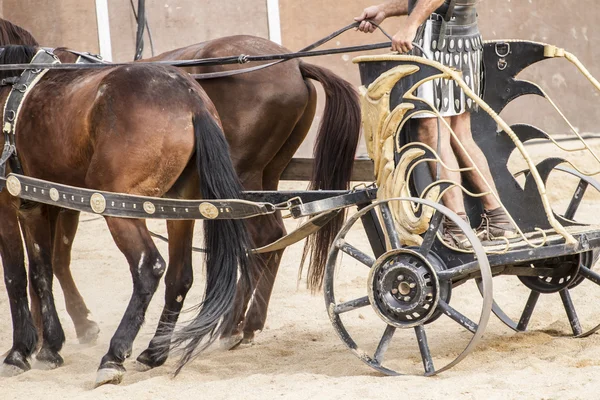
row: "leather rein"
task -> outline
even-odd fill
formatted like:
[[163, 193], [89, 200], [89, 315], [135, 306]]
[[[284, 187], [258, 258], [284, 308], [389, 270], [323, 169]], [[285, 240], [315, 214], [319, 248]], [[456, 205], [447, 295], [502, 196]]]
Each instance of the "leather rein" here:
[[[347, 31], [358, 26], [360, 22], [353, 23], [304, 48], [297, 52], [254, 56], [244, 55], [190, 60], [168, 61], [137, 62], [133, 63], [109, 63], [101, 62], [80, 64], [74, 63], [52, 64], [54, 65], [33, 63], [29, 64], [10, 64], [0, 65], [0, 71], [9, 70], [51, 69], [70, 70], [88, 69], [143, 64], [157, 64], [181, 67], [208, 66], [243, 64], [255, 62], [273, 61], [266, 64], [242, 69], [196, 74], [190, 74], [193, 78], [199, 80], [220, 78], [243, 74], [263, 69], [293, 59], [354, 52], [360, 52], [391, 47], [389, 42], [314, 51], [314, 49], [321, 46]], [[376, 25], [390, 41], [391, 37], [382, 28]], [[72, 52], [76, 54], [88, 54]]]

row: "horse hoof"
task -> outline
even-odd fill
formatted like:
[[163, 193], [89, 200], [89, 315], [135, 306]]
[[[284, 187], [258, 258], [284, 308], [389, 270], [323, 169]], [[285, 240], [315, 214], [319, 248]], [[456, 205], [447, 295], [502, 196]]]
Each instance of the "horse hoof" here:
[[255, 333], [253, 332], [244, 332], [244, 335], [241, 344], [247, 345], [251, 345], [254, 344]]
[[167, 355], [161, 356], [163, 355], [157, 356], [156, 353], [149, 349], [145, 349], [136, 359], [138, 364], [136, 367], [138, 371], [143, 372], [153, 368], [161, 366], [165, 363], [167, 359]]
[[146, 372], [152, 369], [152, 368], [154, 368], [149, 365], [139, 361], [140, 360], [137, 360], [133, 362], [134, 368], [137, 372]]
[[26, 357], [18, 352], [14, 351], [10, 351], [4, 360], [3, 364], [0, 368], [0, 376], [9, 377], [19, 375], [31, 369], [31, 367]]
[[103, 385], [108, 384], [112, 384], [116, 385], [121, 383], [124, 375], [124, 370], [113, 368], [102, 368], [97, 371], [97, 374], [94, 386], [96, 388]]
[[29, 369], [23, 369], [18, 367], [14, 365], [3, 363], [0, 367], [0, 377], [6, 378], [11, 377], [13, 377], [21, 374], [27, 371]]
[[78, 334], [78, 340], [80, 344], [84, 345], [91, 344], [95, 344], [97, 340], [99, 335], [100, 329], [97, 323], [93, 321], [89, 321], [88, 326], [81, 334]]
[[47, 348], [42, 348], [36, 356], [36, 361], [35, 368], [45, 370], [50, 370], [58, 368], [64, 364], [64, 359], [58, 353], [51, 350]]
[[242, 343], [244, 339], [243, 339], [242, 335], [233, 335], [235, 336], [222, 337], [219, 342], [221, 349], [226, 350], [233, 350], [238, 347]]

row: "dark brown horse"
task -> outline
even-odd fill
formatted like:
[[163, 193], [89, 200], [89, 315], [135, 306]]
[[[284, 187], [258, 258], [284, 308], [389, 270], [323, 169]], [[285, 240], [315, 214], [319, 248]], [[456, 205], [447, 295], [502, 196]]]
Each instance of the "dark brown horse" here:
[[[18, 155], [25, 175], [53, 182], [105, 191], [158, 197], [197, 198], [239, 198], [242, 189], [230, 159], [227, 145], [214, 106], [200, 86], [186, 74], [175, 68], [152, 65], [134, 65], [100, 70], [50, 71], [31, 89], [21, 108], [21, 117], [16, 128]], [[28, 359], [36, 347], [37, 336], [29, 309], [26, 290], [27, 281], [19, 232], [14, 210], [18, 206], [18, 219], [22, 228], [29, 258], [31, 285], [40, 302], [43, 338], [44, 342], [37, 359], [56, 366], [63, 362], [59, 352], [64, 342], [64, 334], [57, 315], [52, 292], [52, 255], [57, 211], [56, 207], [35, 203], [15, 204], [5, 190], [0, 208], [2, 227], [0, 231], [0, 249], [14, 327], [13, 346], [3, 363], [20, 372], [29, 369]], [[183, 331], [209, 343], [222, 333], [224, 321], [231, 319], [236, 291], [249, 297], [253, 264], [246, 250], [252, 245], [244, 223], [238, 219], [204, 222], [205, 234], [207, 283], [203, 303], [196, 317]], [[148, 305], [166, 268], [166, 264], [150, 237], [144, 220], [106, 217], [107, 225], [117, 246], [126, 257], [133, 279], [133, 294], [121, 322], [99, 367], [96, 385], [120, 382], [124, 371], [123, 362], [131, 353], [132, 344], [143, 322]], [[171, 263], [190, 264], [194, 221], [169, 221], [169, 232], [180, 240], [172, 241], [169, 250]], [[0, 55], [0, 64], [29, 63], [40, 48], [31, 46], [6, 46]], [[8, 97], [10, 85], [0, 88], [0, 102]], [[0, 72], [0, 79], [18, 75], [19, 71]], [[238, 282], [238, 266], [241, 278]]]
[[[200, 81], [220, 114], [236, 170], [246, 190], [276, 190], [281, 174], [306, 136], [314, 118], [316, 103], [316, 92], [309, 79], [320, 80], [325, 90], [327, 101], [315, 149], [316, 165], [312, 187], [326, 189], [345, 189], [348, 184], [360, 129], [360, 111], [356, 94], [352, 86], [324, 68], [293, 60], [259, 71], [227, 78]], [[65, 239], [55, 241], [53, 260], [54, 271], [64, 291], [68, 311], [74, 322], [80, 341], [94, 340], [98, 327], [87, 318], [88, 311], [73, 281], [69, 268], [70, 252], [78, 222], [78, 213], [63, 210], [58, 219], [56, 237]], [[245, 340], [252, 340], [254, 333], [264, 327], [268, 303], [283, 251], [262, 255], [263, 272], [257, 283], [256, 294], [244, 317], [249, 298], [239, 296], [237, 318], [227, 327], [225, 335], [236, 337], [242, 330]], [[227, 56], [234, 54], [259, 54], [287, 52], [288, 50], [265, 39], [248, 36], [236, 36], [206, 42], [160, 55], [156, 59], [169, 60]], [[193, 278], [191, 264], [169, 263], [166, 276], [165, 308], [157, 330], [167, 335], [184, 303], [176, 301], [178, 296], [184, 298]], [[248, 221], [256, 247], [275, 241], [286, 233], [280, 215], [255, 218]], [[342, 220], [338, 219], [314, 238], [322, 250], [316, 252], [311, 268], [317, 277], [324, 264], [323, 254]], [[160, 365], [166, 360], [166, 354], [158, 351], [157, 341], [153, 340], [148, 348], [137, 359], [149, 367]], [[190, 69], [196, 73], [220, 71], [235, 68], [230, 65]], [[60, 55], [64, 62], [73, 62], [75, 58], [71, 55]], [[169, 231], [169, 239], [179, 242], [175, 232]], [[317, 278], [313, 286], [321, 284]]]
[[[58, 279], [65, 294], [66, 308], [74, 324], [80, 343], [89, 343], [95, 341], [100, 330], [96, 323], [88, 318], [89, 312], [68, 268], [56, 268], [54, 272]], [[61, 266], [70, 264], [70, 243], [64, 243], [67, 238], [73, 238], [77, 229], [79, 218], [79, 213], [71, 210], [63, 209], [56, 223], [56, 229], [55, 236], [63, 239], [54, 241], [53, 260], [53, 265]], [[6, 20], [0, 18], [0, 46], [5, 46], [11, 44], [33, 46], [38, 46], [37, 40], [26, 30]], [[32, 311], [40, 337], [42, 333], [41, 329], [42, 325], [40, 311], [39, 300], [33, 289], [30, 293]], [[62, 53], [61, 55], [65, 62], [75, 62], [78, 56], [68, 53]], [[7, 195], [0, 195], [0, 202], [4, 204], [8, 203], [10, 199]], [[15, 216], [10, 218], [16, 218], [16, 209], [14, 209]]]

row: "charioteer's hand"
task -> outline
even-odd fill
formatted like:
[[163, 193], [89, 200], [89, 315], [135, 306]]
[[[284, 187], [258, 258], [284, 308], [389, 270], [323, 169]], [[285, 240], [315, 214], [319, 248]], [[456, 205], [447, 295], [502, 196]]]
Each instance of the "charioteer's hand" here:
[[372, 7], [365, 8], [360, 16], [353, 19], [356, 21], [362, 21], [357, 29], [363, 32], [371, 33], [375, 31], [376, 27], [373, 23], [379, 25], [386, 17], [385, 12], [378, 6], [370, 6]]
[[393, 36], [392, 45], [392, 50], [401, 53], [408, 53], [413, 47], [412, 43], [416, 35], [418, 27], [414, 27], [410, 25], [405, 25]]

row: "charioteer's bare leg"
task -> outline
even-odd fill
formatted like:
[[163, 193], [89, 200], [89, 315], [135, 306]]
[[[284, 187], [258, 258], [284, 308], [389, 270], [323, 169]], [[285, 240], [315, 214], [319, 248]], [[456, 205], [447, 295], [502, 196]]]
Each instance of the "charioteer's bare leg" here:
[[[461, 173], [456, 170], [460, 167], [451, 146], [451, 135], [445, 124], [440, 122], [438, 135], [438, 118], [421, 118], [418, 123], [418, 140], [435, 150], [439, 149], [439, 156], [443, 162], [449, 169], [443, 167], [439, 168], [439, 180], [448, 180], [460, 184], [461, 182]], [[464, 219], [468, 221], [465, 210], [463, 195], [461, 188], [455, 185], [445, 193], [442, 199], [445, 205]], [[462, 230], [448, 220], [444, 220], [444, 238], [450, 245], [461, 248], [469, 246], [468, 241]], [[438, 168], [436, 163], [430, 163], [429, 166], [433, 177], [436, 178]], [[445, 119], [450, 123], [450, 118]], [[438, 147], [438, 136], [440, 141]]]
[[516, 236], [516, 228], [509, 219], [501, 205], [497, 199], [497, 191], [486, 157], [473, 139], [471, 128], [471, 117], [470, 113], [466, 112], [462, 114], [451, 118], [451, 126], [462, 145], [462, 149], [455, 140], [451, 141], [454, 152], [462, 167], [471, 167], [472, 164], [467, 155], [468, 154], [479, 171], [474, 170], [466, 172], [467, 178], [477, 191], [481, 193], [490, 192], [496, 194], [496, 196], [489, 194], [481, 198], [484, 209], [482, 224], [477, 231], [482, 234], [484, 240], [491, 240], [502, 237], [510, 238]]

